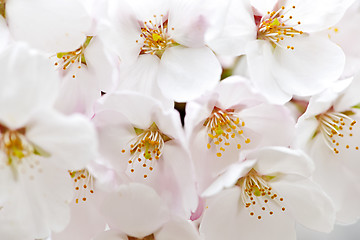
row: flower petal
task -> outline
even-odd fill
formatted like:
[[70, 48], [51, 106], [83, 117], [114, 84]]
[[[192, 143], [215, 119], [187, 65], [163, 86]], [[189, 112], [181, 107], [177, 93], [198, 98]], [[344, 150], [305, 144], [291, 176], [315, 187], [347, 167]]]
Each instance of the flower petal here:
[[165, 224], [155, 235], [156, 240], [184, 240], [182, 239], [191, 240], [200, 240], [200, 238], [199, 234], [192, 223], [192, 222], [179, 218], [175, 218]]
[[[31, 2], [24, 0], [11, 0], [6, 3], [6, 13], [10, 31], [16, 40], [26, 41], [31, 46], [52, 53], [73, 51], [79, 47], [78, 45], [84, 42], [86, 37], [86, 32], [90, 29], [91, 23], [91, 19], [83, 5], [79, 1], [73, 0], [55, 0], [50, 2], [45, 0], [35, 0]], [[63, 16], [66, 12], [66, 17]]]
[[213, 52], [208, 47], [198, 48], [186, 48], [179, 46], [167, 48], [161, 59], [158, 78], [158, 83], [164, 95], [169, 98], [173, 99], [178, 102], [182, 102], [190, 100], [199, 96], [207, 90], [211, 89], [219, 82], [221, 71], [221, 67], [219, 62]]
[[285, 48], [276, 47], [274, 51], [274, 58], [271, 65], [272, 67], [272, 71], [280, 87], [286, 92], [290, 94], [302, 96], [308, 96], [316, 94], [322, 91], [326, 88], [330, 86], [332, 82], [338, 80], [343, 70], [345, 62], [345, 57], [343, 52], [340, 47], [328, 40], [313, 36], [299, 37], [296, 38], [288, 40], [284, 39], [284, 46], [290, 45], [294, 47], [294, 50], [290, 50]]
[[112, 193], [106, 198], [102, 207], [102, 211], [110, 226], [120, 230], [127, 234], [138, 238], [142, 238], [153, 233], [159, 229], [164, 223], [168, 221], [169, 213], [165, 203], [153, 189], [144, 185], [136, 183], [131, 183], [128, 185], [123, 185], [117, 193]]
[[38, 112], [38, 114], [31, 119], [26, 129], [26, 136], [31, 142], [50, 155], [51, 159], [57, 165], [68, 170], [76, 170], [84, 168], [87, 163], [96, 157], [97, 151], [97, 145], [95, 129], [89, 120], [80, 115], [64, 116], [54, 111], [49, 110], [49, 111]]
[[17, 44], [12, 46], [2, 53], [0, 57], [0, 71], [2, 76], [0, 79], [0, 121], [9, 127], [15, 129], [24, 126], [34, 112], [42, 108], [48, 108], [52, 106], [56, 98], [59, 81], [57, 74], [53, 71], [50, 62], [47, 57], [29, 48], [22, 44]]
[[[242, 239], [258, 239], [281, 240], [296, 240], [294, 221], [289, 214], [282, 214], [281, 210], [275, 211], [273, 215], [263, 214], [261, 220], [254, 216], [250, 216], [249, 211], [241, 202], [240, 189], [241, 188], [235, 187], [230, 189], [225, 190], [215, 197], [208, 201], [207, 208], [204, 213], [202, 221], [200, 225], [200, 232], [204, 239], [211, 240], [225, 239], [230, 240], [238, 240], [240, 235]], [[281, 214], [276, 214], [278, 212]]]
[[278, 104], [283, 104], [290, 100], [292, 96], [290, 93], [283, 91], [281, 87], [276, 80], [276, 76], [273, 75], [272, 64], [274, 61], [273, 53], [272, 52], [273, 48], [269, 42], [261, 40], [257, 40], [249, 43], [246, 47], [246, 52], [251, 80], [254, 84], [256, 88], [260, 90], [261, 92], [270, 102]]
[[335, 220], [335, 209], [331, 200], [320, 187], [312, 181], [303, 177], [296, 175], [288, 175], [282, 177], [281, 180], [271, 183], [274, 189], [280, 193], [284, 198], [290, 211], [298, 222], [307, 227], [319, 231], [326, 232], [330, 232], [333, 228]]

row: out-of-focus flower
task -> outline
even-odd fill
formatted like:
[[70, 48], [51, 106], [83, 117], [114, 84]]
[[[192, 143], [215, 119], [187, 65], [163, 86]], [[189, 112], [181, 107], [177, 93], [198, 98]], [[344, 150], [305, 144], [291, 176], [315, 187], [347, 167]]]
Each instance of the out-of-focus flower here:
[[95, 240], [129, 240], [142, 239], [149, 240], [181, 240], [185, 239], [190, 240], [199, 240], [200, 238], [198, 233], [193, 225], [185, 219], [172, 216], [163, 199], [152, 189], [148, 186], [136, 183], [131, 183], [128, 185], [124, 185], [117, 191], [108, 196], [103, 205], [103, 212], [109, 222], [110, 230], [99, 235]]
[[[68, 203], [72, 200], [72, 184], [68, 175], [68, 169], [76, 169], [83, 168], [87, 162], [96, 156], [97, 147], [95, 134], [95, 130], [90, 121], [79, 115], [64, 116], [56, 111], [53, 106], [58, 90], [59, 79], [56, 73], [49, 68], [49, 62], [45, 56], [27, 48], [23, 45], [14, 45], [0, 55], [0, 70], [2, 74], [0, 82], [0, 188], [2, 196], [8, 196], [3, 204], [4, 209], [15, 195], [20, 199], [19, 208], [13, 208], [15, 212], [1, 210], [0, 214], [10, 213], [21, 219], [18, 223], [31, 225], [27, 234], [33, 238], [43, 238], [48, 236], [51, 230], [56, 231], [63, 230], [69, 219]], [[4, 229], [1, 233], [6, 234], [8, 230]], [[6, 215], [1, 217], [6, 219]]]

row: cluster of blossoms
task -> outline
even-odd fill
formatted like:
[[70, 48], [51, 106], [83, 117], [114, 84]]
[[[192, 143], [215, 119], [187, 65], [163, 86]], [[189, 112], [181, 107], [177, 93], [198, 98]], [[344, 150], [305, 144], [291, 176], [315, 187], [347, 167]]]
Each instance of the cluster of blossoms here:
[[336, 224], [348, 225], [356, 222], [360, 217], [360, 42], [360, 0], [51, 0], [0, 0], [0, 240], [70, 240], [226, 240], [249, 239], [295, 240], [297, 223], [315, 231], [330, 233]]

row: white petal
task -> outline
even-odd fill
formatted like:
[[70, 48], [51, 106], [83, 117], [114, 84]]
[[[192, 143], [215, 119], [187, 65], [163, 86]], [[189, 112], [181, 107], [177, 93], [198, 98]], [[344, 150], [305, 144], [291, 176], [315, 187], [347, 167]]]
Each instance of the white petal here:
[[289, 146], [293, 140], [295, 133], [295, 123], [292, 117], [285, 107], [277, 105], [272, 105], [264, 103], [253, 107], [245, 109], [240, 113], [241, 119], [245, 122], [245, 126], [250, 129], [257, 133], [262, 137], [261, 144], [263, 146]]
[[123, 233], [121, 233], [115, 230], [109, 230], [97, 235], [94, 239], [95, 240], [128, 240], [127, 236]]
[[293, 150], [288, 148], [282, 147], [266, 147], [252, 152], [247, 154], [247, 158], [253, 159], [257, 159], [257, 164], [255, 168], [257, 171], [264, 175], [270, 175], [280, 173], [291, 174], [295, 174], [303, 176], [310, 177], [314, 169], [313, 163], [309, 157], [301, 150]]
[[31, 50], [24, 45], [14, 45], [1, 54], [0, 59], [0, 71], [2, 76], [0, 79], [0, 121], [11, 128], [16, 128], [24, 126], [33, 113], [42, 108], [47, 108], [52, 106], [56, 97], [59, 80], [58, 76], [52, 69], [50, 62], [46, 56], [40, 54], [33, 50]]
[[190, 240], [200, 240], [200, 238], [199, 234], [192, 223], [192, 222], [179, 218], [175, 218], [165, 224], [155, 235], [155, 239], [158, 240], [185, 240], [183, 239]]
[[67, 169], [75, 170], [84, 168], [87, 163], [96, 157], [97, 149], [96, 133], [93, 125], [87, 119], [80, 115], [65, 116], [53, 111], [46, 111], [42, 112], [39, 112], [29, 123], [26, 129], [26, 136], [28, 139], [42, 150], [49, 154], [53, 162], [60, 167]]
[[207, 208], [204, 213], [203, 219], [200, 225], [200, 232], [204, 239], [211, 240], [225, 239], [229, 240], [248, 239], [290, 240], [296, 240], [295, 232], [294, 221], [289, 214], [283, 214], [280, 209], [273, 209], [276, 210], [273, 215], [263, 213], [260, 221], [256, 216], [250, 216], [250, 209], [244, 207], [243, 203], [241, 202], [240, 191], [239, 187], [235, 187], [224, 191], [214, 198], [209, 201]]
[[254, 15], [249, 1], [213, 1], [211, 8], [212, 12], [209, 12], [211, 24], [210, 28], [207, 32], [206, 38], [207, 40], [207, 45], [218, 54], [234, 56], [238, 56], [245, 53], [245, 46], [250, 41], [256, 39], [257, 30], [254, 19]]
[[121, 81], [116, 89], [123, 90], [129, 90], [137, 92], [147, 96], [153, 97], [162, 102], [163, 106], [170, 109], [174, 109], [174, 104], [172, 99], [164, 96], [159, 87], [156, 80], [158, 75], [160, 60], [158, 57], [150, 54], [145, 54], [139, 56], [135, 63], [129, 66], [123, 65], [120, 72], [120, 77]]
[[[101, 22], [102, 24], [98, 35], [101, 39], [106, 47], [117, 54], [122, 60], [128, 63], [132, 63], [135, 62], [140, 52], [140, 48], [142, 47], [142, 43], [140, 35], [141, 33], [141, 29], [139, 24], [135, 16], [134, 10], [130, 7], [127, 1], [107, 1], [108, 5], [108, 22]], [[138, 43], [135, 41], [138, 40]]]
[[227, 171], [226, 171], [222, 174], [211, 184], [209, 188], [207, 188], [201, 196], [204, 197], [209, 197], [214, 195], [218, 193], [225, 188], [229, 188], [235, 185], [235, 184], [238, 180], [239, 179], [244, 176], [252, 169], [256, 162], [257, 161], [251, 160], [247, 160], [240, 163], [236, 163], [230, 166], [229, 167]]
[[[128, 161], [130, 158], [130, 149], [126, 149], [127, 146], [129, 146], [130, 141], [137, 137], [134, 128], [129, 121], [124, 115], [119, 112], [108, 110], [98, 112], [93, 119], [96, 126], [98, 132], [99, 146], [99, 151], [105, 162], [109, 162], [113, 168], [117, 171], [125, 171], [128, 165]], [[125, 153], [121, 152], [124, 148]]]
[[[93, 107], [97, 99], [101, 98], [101, 93], [100, 89], [98, 85], [98, 80], [93, 72], [89, 71], [87, 68], [83, 67], [79, 69], [75, 66], [69, 69], [67, 75], [63, 78], [59, 94], [57, 100], [55, 104], [55, 108], [65, 114], [81, 113], [89, 117], [93, 116], [94, 112]], [[75, 77], [74, 79], [73, 74]]]
[[275, 9], [274, 8], [275, 4], [279, 1], [275, 0], [252, 0], [251, 3], [254, 8], [259, 11], [259, 13], [263, 15], [267, 13], [269, 10], [270, 12]]
[[179, 46], [167, 48], [161, 59], [158, 80], [159, 85], [164, 95], [175, 100], [175, 101], [182, 102], [190, 100], [199, 96], [207, 90], [211, 89], [219, 82], [221, 71], [221, 67], [219, 62], [213, 52], [208, 47], [198, 48], [186, 48]]
[[284, 46], [290, 45], [294, 47], [294, 50], [290, 50], [285, 47], [285, 48], [276, 47], [274, 51], [274, 59], [271, 65], [273, 73], [280, 87], [287, 93], [302, 96], [309, 96], [318, 93], [322, 91], [339, 78], [343, 70], [345, 62], [345, 57], [341, 48], [327, 39], [324, 39], [313, 36], [303, 37], [298, 36], [298, 37], [285, 41], [284, 39]]
[[281, 87], [276, 80], [276, 76], [273, 75], [272, 64], [274, 61], [273, 52], [273, 48], [269, 42], [261, 40], [257, 40], [249, 43], [246, 47], [246, 52], [248, 63], [250, 76], [256, 88], [260, 90], [272, 103], [283, 104], [290, 100], [292, 96], [288, 92], [283, 91]]
[[113, 193], [103, 202], [102, 211], [110, 226], [120, 230], [131, 236], [142, 238], [155, 232], [168, 220], [169, 216], [168, 209], [163, 201], [153, 189], [144, 185], [135, 183], [130, 183], [132, 184], [122, 186], [117, 193]]
[[311, 32], [320, 31], [330, 27], [336, 24], [342, 17], [347, 9], [355, 0], [319, 0], [315, 1], [309, 0], [295, 0], [293, 1], [286, 1], [286, 6], [287, 4], [289, 9], [293, 6], [297, 7], [293, 11], [289, 11], [289, 15], [293, 15], [293, 20], [288, 22], [290, 24], [297, 23], [298, 20], [302, 23], [297, 27], [305, 32]]
[[[30, 46], [47, 51], [52, 53], [72, 51], [78, 48], [80, 44], [84, 42], [86, 35], [86, 31], [88, 31], [91, 25], [91, 19], [90, 17], [81, 3], [75, 0], [56, 0], [51, 2], [44, 0], [35, 0], [31, 2], [24, 0], [11, 0], [6, 2], [6, 13], [10, 31], [16, 40], [26, 41]], [[63, 17], [65, 13], [67, 17]]]
[[[179, 1], [169, 1], [171, 2], [168, 21], [169, 21], [168, 30], [169, 28], [169, 34], [174, 41], [184, 46], [189, 47], [204, 47], [204, 34], [207, 29], [208, 25], [208, 20], [201, 11], [203, 7], [202, 2], [198, 1], [184, 0]], [[186, 21], [183, 20], [186, 19]]]
[[310, 180], [297, 175], [288, 175], [283, 177], [278, 181], [272, 183], [273, 188], [278, 191], [280, 195], [284, 196], [284, 201], [287, 205], [290, 211], [298, 222], [307, 227], [319, 231], [326, 232], [330, 232], [333, 228], [335, 220], [335, 211], [333, 203], [330, 199], [317, 184]]

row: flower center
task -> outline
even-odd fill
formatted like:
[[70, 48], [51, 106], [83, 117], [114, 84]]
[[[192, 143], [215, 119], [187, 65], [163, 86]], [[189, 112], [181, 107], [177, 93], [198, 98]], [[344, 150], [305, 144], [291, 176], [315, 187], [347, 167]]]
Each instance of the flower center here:
[[[141, 32], [140, 36], [143, 40], [143, 44], [144, 44], [141, 48], [140, 54], [149, 54], [158, 56], [160, 58], [165, 50], [169, 47], [176, 45], [176, 41], [172, 40], [168, 32], [168, 20], [164, 20], [164, 16], [161, 14], [159, 19], [155, 14], [154, 17], [154, 21], [150, 20], [148, 22], [144, 22], [141, 28]], [[174, 31], [174, 28], [170, 29]], [[140, 42], [137, 39], [136, 42]]]
[[[242, 141], [247, 144], [250, 143], [250, 139], [244, 136], [243, 127], [245, 127], [245, 122], [239, 119], [235, 114], [233, 109], [223, 110], [215, 106], [209, 118], [206, 119], [203, 125], [207, 128], [209, 139], [209, 143], [206, 145], [209, 150], [213, 145], [216, 149], [216, 156], [221, 157], [223, 152], [232, 144], [230, 143], [236, 144], [236, 148], [238, 149], [242, 148], [240, 142]], [[230, 139], [234, 139], [236, 141], [231, 141]]]
[[[286, 23], [294, 18], [288, 14], [290, 10], [295, 9], [295, 6], [293, 6], [289, 9], [287, 9], [283, 6], [276, 11], [269, 12], [261, 18], [258, 27], [258, 39], [269, 40], [275, 48], [276, 46], [283, 47], [279, 43], [286, 38], [292, 38], [299, 35], [304, 33], [293, 28], [302, 23], [299, 20], [296, 25]], [[287, 48], [293, 50], [295, 47], [288, 45]]]
[[273, 215], [275, 210], [271, 208], [271, 204], [276, 204], [274, 205], [281, 206], [281, 211], [285, 211], [285, 207], [282, 206], [284, 199], [283, 197], [279, 197], [277, 193], [272, 189], [268, 182], [275, 177], [269, 176], [264, 176], [260, 175], [252, 168], [245, 177], [240, 178], [236, 184], [238, 186], [242, 189], [241, 197], [242, 201], [246, 208], [251, 208], [250, 212], [250, 216], [254, 216], [256, 214], [259, 220], [262, 218], [261, 213], [267, 211], [271, 215]]
[[[94, 36], [87, 36], [87, 37], [84, 43], [79, 48], [74, 51], [68, 52], [60, 52], [56, 54], [56, 57], [61, 60], [55, 62], [54, 66], [60, 66], [62, 70], [66, 70], [75, 63], [79, 69], [81, 68], [81, 64], [87, 65], [84, 53], [85, 50], [89, 44], [93, 37]], [[73, 75], [72, 77], [74, 78], [77, 76]]]
[[[130, 164], [132, 173], [135, 171], [134, 167], [136, 163], [141, 164], [143, 168], [149, 167], [147, 168], [151, 171], [155, 170], [154, 169], [155, 163], [153, 160], [159, 160], [162, 154], [162, 151], [164, 147], [165, 142], [172, 140], [170, 137], [164, 134], [160, 131], [154, 122], [149, 128], [145, 130], [137, 128], [134, 128], [137, 136], [132, 142], [130, 146], [130, 152], [131, 156], [128, 162]], [[144, 178], [147, 178], [148, 174], [144, 174]], [[123, 148], [122, 152], [124, 153], [127, 151]]]
[[128, 235], [128, 240], [154, 240], [155, 238], [153, 234], [147, 236], [143, 238], [141, 238], [141, 239], [129, 236]]
[[328, 147], [337, 155], [341, 150], [355, 148], [353, 149], [359, 150], [359, 147], [357, 145], [353, 146], [349, 143], [350, 144], [343, 143], [350, 138], [346, 137], [353, 137], [353, 128], [356, 123], [357, 122], [347, 115], [355, 114], [351, 111], [347, 111], [342, 113], [332, 112], [321, 114], [316, 117], [319, 123], [318, 131], [320, 131], [325, 142]]
[[[25, 174], [27, 170], [38, 170], [38, 172], [43, 172], [39, 165], [40, 163], [36, 156], [47, 156], [48, 154], [42, 151], [40, 155], [40, 149], [35, 147], [25, 136], [25, 128], [21, 128], [16, 130], [11, 130], [0, 124], [0, 151], [5, 154], [5, 166], [1, 160], [0, 164], [0, 168], [6, 166], [11, 168], [13, 172], [15, 180], [17, 179], [19, 170]], [[34, 176], [30, 174], [30, 179], [34, 179]]]
[[75, 203], [78, 204], [80, 199], [84, 202], [87, 200], [88, 193], [93, 194], [94, 192], [94, 183], [93, 185], [94, 180], [93, 176], [89, 173], [87, 169], [82, 169], [84, 170], [74, 171], [69, 171], [69, 173], [74, 182], [74, 184], [76, 192]]

